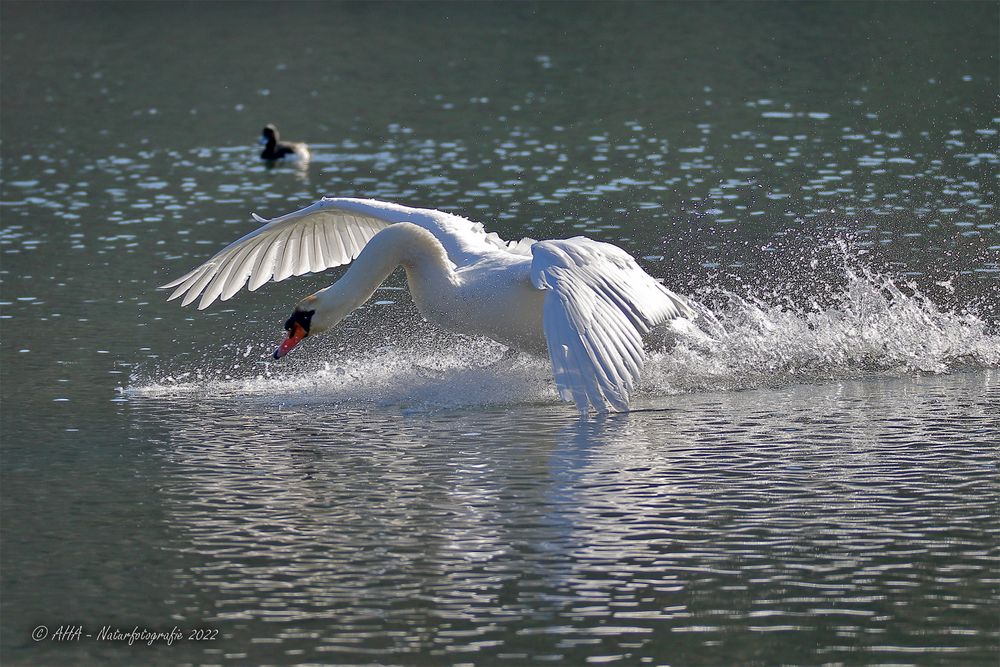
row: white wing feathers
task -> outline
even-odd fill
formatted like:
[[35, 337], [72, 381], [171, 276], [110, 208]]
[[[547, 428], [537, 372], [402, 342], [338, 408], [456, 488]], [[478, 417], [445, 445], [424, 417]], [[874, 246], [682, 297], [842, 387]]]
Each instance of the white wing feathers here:
[[507, 243], [494, 233], [486, 233], [483, 225], [445, 212], [407, 207], [387, 202], [349, 198], [325, 198], [298, 211], [268, 221], [254, 214], [254, 219], [264, 225], [227, 246], [199, 267], [162, 287], [175, 288], [168, 301], [183, 296], [182, 305], [188, 304], [202, 295], [197, 308], [204, 309], [217, 299], [228, 300], [248, 282], [252, 292], [269, 280], [280, 281], [294, 275], [320, 271], [353, 261], [376, 232], [392, 224], [405, 221], [420, 225], [436, 236], [452, 260], [463, 264], [476, 258], [485, 250], [502, 250], [516, 254], [530, 255], [531, 238]]
[[335, 206], [324, 200], [298, 211], [268, 221], [254, 214], [254, 219], [266, 224], [230, 244], [199, 267], [162, 287], [175, 289], [168, 300], [183, 296], [182, 306], [189, 304], [202, 294], [198, 309], [204, 309], [217, 299], [227, 300], [248, 283], [252, 292], [269, 280], [281, 281], [293, 275], [320, 271], [351, 262], [376, 233], [393, 222], [382, 217]]
[[586, 411], [589, 404], [603, 412], [609, 403], [614, 409], [625, 411], [645, 361], [642, 337], [650, 328], [668, 319], [694, 316], [685, 302], [643, 271], [627, 253], [617, 247], [580, 237], [566, 240], [534, 243], [531, 276], [535, 288], [547, 290], [543, 308], [543, 327], [560, 396], [565, 400], [573, 400], [581, 411]]

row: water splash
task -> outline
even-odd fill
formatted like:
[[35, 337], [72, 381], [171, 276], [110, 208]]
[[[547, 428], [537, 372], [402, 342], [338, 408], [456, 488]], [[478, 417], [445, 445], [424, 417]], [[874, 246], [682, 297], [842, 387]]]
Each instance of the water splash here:
[[705, 303], [713, 303], [712, 317], [701, 324], [713, 340], [681, 339], [671, 350], [653, 353], [647, 372], [648, 384], [654, 392], [739, 389], [870, 376], [891, 376], [917, 372], [942, 373], [960, 369], [1000, 367], [1000, 334], [974, 311], [954, 312], [941, 309], [910, 282], [902, 287], [889, 277], [865, 267], [844, 267], [842, 288], [826, 290], [825, 298], [809, 297], [806, 304], [794, 305], [787, 297], [780, 306], [775, 299], [752, 294], [742, 295], [723, 289], [707, 289], [700, 296], [699, 309], [706, 311]]
[[396, 344], [347, 354], [337, 351], [315, 354], [298, 365], [266, 363], [263, 370], [225, 379], [211, 379], [197, 371], [149, 379], [133, 378], [125, 394], [130, 396], [229, 399], [284, 405], [307, 404], [392, 405], [417, 408], [439, 408], [476, 405], [549, 402], [558, 400], [547, 361], [525, 355], [505, 357], [505, 347], [492, 341], [440, 336], [418, 342]]
[[[684, 392], [730, 390], [875, 376], [888, 377], [914, 373], [944, 373], [957, 370], [1000, 367], [1000, 331], [973, 310], [951, 311], [939, 307], [912, 283], [901, 283], [884, 274], [845, 262], [836, 283], [815, 281], [808, 295], [791, 287], [738, 291], [709, 287], [696, 293], [699, 331], [666, 331], [652, 350], [639, 392], [644, 399]], [[202, 370], [150, 378], [133, 377], [126, 396], [167, 397], [180, 395], [286, 404], [310, 403], [399, 406], [425, 408], [557, 402], [548, 361], [526, 356], [504, 357], [504, 347], [491, 341], [441, 336], [410, 336], [410, 340], [367, 351], [340, 350], [300, 357], [294, 365], [267, 364], [216, 380]]]

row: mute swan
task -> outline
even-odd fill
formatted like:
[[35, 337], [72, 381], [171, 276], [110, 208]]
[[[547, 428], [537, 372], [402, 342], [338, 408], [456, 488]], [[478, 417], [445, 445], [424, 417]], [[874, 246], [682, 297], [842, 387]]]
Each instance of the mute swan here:
[[273, 124], [268, 124], [263, 129], [258, 143], [265, 146], [259, 157], [263, 160], [272, 162], [283, 159], [297, 159], [304, 162], [309, 160], [310, 156], [306, 143], [281, 141], [277, 127]]
[[403, 266], [414, 302], [425, 319], [463, 334], [484, 336], [521, 351], [549, 355], [560, 398], [574, 401], [581, 412], [611, 409], [625, 411], [646, 359], [641, 335], [662, 321], [695, 315], [686, 302], [643, 271], [629, 254], [618, 247], [582, 237], [561, 240], [504, 242], [494, 233], [486, 233], [482, 224], [436, 210], [411, 208], [381, 201], [346, 198], [324, 198], [308, 207], [270, 220], [252, 216], [264, 225], [225, 247], [201, 266], [162, 287], [175, 288], [169, 299], [182, 298], [185, 306], [200, 296], [199, 311], [218, 299], [227, 300], [249, 282], [251, 292], [269, 280], [280, 281], [293, 276], [354, 262], [338, 282], [301, 300], [285, 324], [288, 336], [273, 353], [280, 359], [308, 336], [328, 330], [369, 299], [380, 284], [399, 266]]

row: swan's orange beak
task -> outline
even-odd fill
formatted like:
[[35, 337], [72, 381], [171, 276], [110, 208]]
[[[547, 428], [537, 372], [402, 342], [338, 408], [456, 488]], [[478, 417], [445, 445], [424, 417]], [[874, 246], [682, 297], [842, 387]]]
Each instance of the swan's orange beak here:
[[293, 349], [307, 336], [307, 332], [298, 322], [294, 322], [288, 331], [288, 337], [274, 350], [273, 357], [276, 359], [280, 359]]

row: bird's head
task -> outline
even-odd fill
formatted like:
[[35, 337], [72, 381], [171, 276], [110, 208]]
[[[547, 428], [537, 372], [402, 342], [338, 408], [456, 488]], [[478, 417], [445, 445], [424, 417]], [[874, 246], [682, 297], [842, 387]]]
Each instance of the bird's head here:
[[302, 310], [297, 306], [285, 323], [284, 327], [288, 334], [287, 338], [274, 350], [273, 355], [274, 359], [279, 359], [284, 356], [298, 345], [303, 339], [309, 335], [312, 328], [312, 319], [316, 310]]
[[267, 124], [262, 130], [259, 142], [262, 146], [272, 142], [276, 142], [278, 139], [278, 131], [275, 125], [271, 124]]
[[329, 287], [300, 301], [291, 315], [286, 321], [284, 327], [288, 335], [276, 349], [273, 354], [275, 359], [280, 359], [297, 346], [305, 337], [325, 332], [337, 324], [353, 310], [354, 305], [338, 297], [338, 293]]

